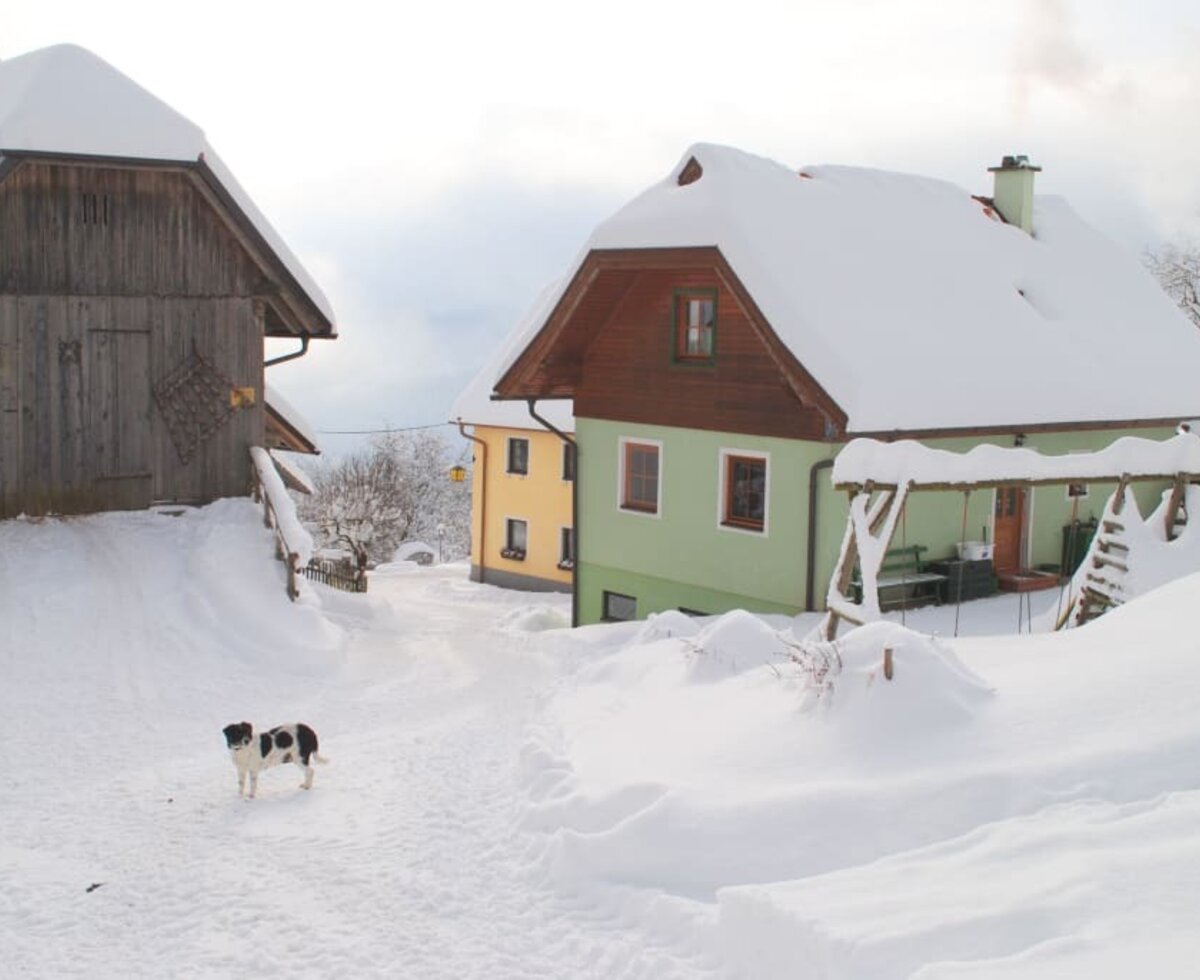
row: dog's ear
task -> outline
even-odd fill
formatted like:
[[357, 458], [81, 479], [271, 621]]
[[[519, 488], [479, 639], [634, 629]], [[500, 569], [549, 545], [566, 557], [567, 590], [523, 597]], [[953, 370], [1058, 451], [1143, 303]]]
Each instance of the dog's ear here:
[[244, 721], [241, 723], [247, 735], [253, 735], [253, 727], [251, 723]]

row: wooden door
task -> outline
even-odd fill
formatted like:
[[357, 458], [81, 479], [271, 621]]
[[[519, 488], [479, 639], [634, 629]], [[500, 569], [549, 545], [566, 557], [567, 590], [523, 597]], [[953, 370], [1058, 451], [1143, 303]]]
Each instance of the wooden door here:
[[993, 563], [997, 572], [1011, 572], [1020, 570], [1022, 566], [1022, 541], [1024, 522], [1026, 489], [1015, 486], [1001, 486], [996, 489], [993, 533], [994, 544]]
[[148, 507], [151, 502], [150, 444], [151, 440], [149, 362], [150, 339], [148, 330], [92, 329], [88, 333], [89, 437], [94, 496], [100, 509], [132, 509]]

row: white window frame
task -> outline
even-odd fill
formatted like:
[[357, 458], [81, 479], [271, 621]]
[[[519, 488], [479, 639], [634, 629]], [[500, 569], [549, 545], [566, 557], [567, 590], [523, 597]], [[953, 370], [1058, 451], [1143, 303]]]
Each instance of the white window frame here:
[[525, 532], [526, 542], [523, 558], [508, 558], [502, 554], [501, 557], [511, 561], [526, 561], [529, 557], [530, 551], [531, 529], [531, 523], [527, 517], [512, 515], [505, 515], [505, 534], [503, 551], [511, 550], [509, 546], [509, 526], [510, 522], [522, 522], [525, 526]]
[[[646, 518], [661, 519], [663, 508], [664, 463], [665, 457], [663, 440], [630, 436], [623, 436], [618, 438], [617, 508], [620, 513]], [[642, 446], [654, 446], [658, 453], [658, 471], [656, 509], [652, 512], [624, 506], [626, 447], [631, 444]]]
[[[771, 468], [770, 452], [729, 447], [721, 447], [718, 454], [718, 468], [717, 479], [718, 485], [716, 523], [720, 531], [745, 535], [756, 538], [764, 539], [769, 536]], [[729, 457], [740, 457], [762, 460], [765, 464], [764, 507], [764, 518], [761, 530], [737, 526], [725, 522], [727, 486], [726, 477]]]
[[[531, 440], [527, 437], [508, 436], [506, 440], [505, 463], [505, 471], [507, 475], [525, 478], [529, 476], [532, 468], [532, 449]], [[516, 441], [522, 441], [526, 443], [526, 470], [522, 472], [511, 469], [512, 455], [512, 443]]]

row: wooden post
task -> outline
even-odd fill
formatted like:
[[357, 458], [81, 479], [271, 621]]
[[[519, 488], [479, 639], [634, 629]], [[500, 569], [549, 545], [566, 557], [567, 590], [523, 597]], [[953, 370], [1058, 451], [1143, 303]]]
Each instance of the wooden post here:
[[296, 580], [296, 568], [299, 556], [298, 553], [293, 552], [288, 554], [286, 559], [287, 571], [287, 592], [290, 600], [295, 601], [298, 597], [299, 593]]
[[883, 670], [885, 678], [889, 681], [893, 679], [894, 672], [893, 655], [893, 648], [889, 647], [885, 647], [883, 653], [884, 657], [883, 662]]
[[1164, 533], [1166, 542], [1174, 539], [1175, 526], [1180, 507], [1183, 502], [1187, 481], [1185, 474], [1181, 473], [1176, 475], [1168, 505], [1166, 509]]

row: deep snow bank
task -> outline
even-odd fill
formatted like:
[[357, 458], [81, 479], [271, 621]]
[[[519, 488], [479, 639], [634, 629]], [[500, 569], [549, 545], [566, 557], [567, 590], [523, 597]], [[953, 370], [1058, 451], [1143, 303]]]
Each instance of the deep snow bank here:
[[[1153, 963], [1166, 976], [1198, 945], [1174, 900], [1200, 882], [1200, 849], [1188, 820], [1197, 815], [1195, 760], [1200, 755], [1199, 576], [1173, 583], [1079, 630], [1063, 634], [948, 641], [883, 622], [851, 632], [832, 645], [801, 645], [786, 628], [742, 613], [697, 622], [674, 614], [654, 617], [616, 642], [595, 633], [595, 655], [556, 693], [525, 747], [526, 827], [540, 836], [540, 867], [562, 889], [642, 888], [717, 905], [723, 958], [746, 977], [974, 976], [977, 970], [1051, 976], [1062, 963], [1087, 975], [1123, 976], [1121, 965], [1089, 973], [1110, 949], [1114, 964]], [[883, 649], [892, 649], [893, 677], [883, 676]], [[1147, 876], [1133, 886], [1124, 879], [1141, 865]], [[1159, 924], [1141, 932], [1143, 918]]]
[[[150, 511], [102, 514], [79, 518], [0, 521], [0, 617], [7, 641], [0, 645], [0, 669], [8, 680], [5, 698], [45, 704], [47, 690], [62, 699], [86, 698], [77, 712], [81, 724], [91, 724], [99, 713], [117, 715], [150, 696], [182, 720], [208, 712], [202, 693], [222, 692], [221, 701], [240, 719], [222, 718], [216, 730], [229, 721], [275, 714], [269, 691], [251, 678], [266, 669], [320, 675], [337, 665], [344, 634], [327, 618], [313, 589], [305, 588], [295, 604], [285, 595], [283, 566], [273, 558], [274, 543], [253, 503], [235, 498], [172, 517]], [[18, 742], [44, 735], [29, 720], [8, 736]], [[131, 714], [125, 722], [133, 736], [140, 720]], [[58, 702], [46, 717], [62, 717], [65, 706]]]

